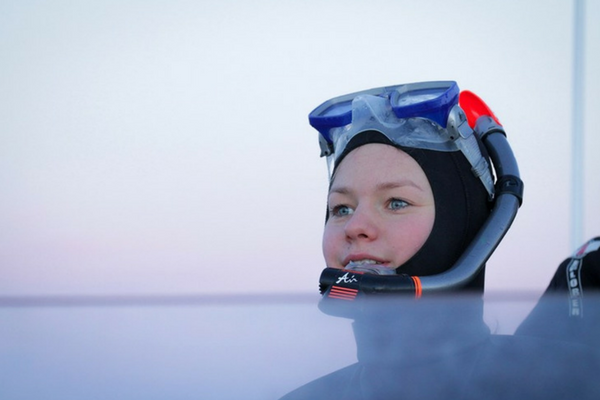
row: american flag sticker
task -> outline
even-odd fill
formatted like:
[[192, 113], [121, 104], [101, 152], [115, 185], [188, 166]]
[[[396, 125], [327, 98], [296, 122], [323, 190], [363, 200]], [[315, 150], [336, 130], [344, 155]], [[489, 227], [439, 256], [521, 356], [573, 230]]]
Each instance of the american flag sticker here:
[[358, 289], [354, 289], [336, 286], [334, 286], [336, 285], [332, 286], [330, 291], [328, 297], [338, 299], [351, 301], [355, 299], [358, 293]]

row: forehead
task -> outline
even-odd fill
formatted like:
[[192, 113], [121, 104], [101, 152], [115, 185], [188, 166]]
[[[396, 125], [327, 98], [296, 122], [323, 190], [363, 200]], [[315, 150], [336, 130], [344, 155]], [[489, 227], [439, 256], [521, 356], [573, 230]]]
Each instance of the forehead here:
[[333, 177], [332, 183], [332, 187], [338, 184], [348, 185], [354, 182], [358, 183], [363, 181], [370, 182], [385, 180], [391, 181], [399, 179], [412, 179], [418, 182], [427, 182], [427, 178], [423, 170], [417, 162], [410, 156], [402, 150], [393, 146], [377, 143], [371, 143], [359, 147], [350, 152], [340, 163]]

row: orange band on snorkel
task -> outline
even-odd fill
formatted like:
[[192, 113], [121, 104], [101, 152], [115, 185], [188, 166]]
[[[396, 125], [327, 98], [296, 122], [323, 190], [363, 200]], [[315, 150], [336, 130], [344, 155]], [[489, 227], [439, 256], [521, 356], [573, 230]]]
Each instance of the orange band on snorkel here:
[[422, 287], [420, 278], [417, 276], [411, 276], [412, 279], [414, 283], [415, 289], [415, 298], [420, 298], [422, 294]]

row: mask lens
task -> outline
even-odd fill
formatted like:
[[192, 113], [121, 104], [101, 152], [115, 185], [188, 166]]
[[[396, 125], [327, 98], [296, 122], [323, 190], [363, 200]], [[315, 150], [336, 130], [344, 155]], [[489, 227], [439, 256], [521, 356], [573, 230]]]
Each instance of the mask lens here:
[[432, 89], [416, 90], [413, 91], [401, 93], [398, 96], [396, 105], [399, 107], [411, 105], [434, 99], [440, 96], [443, 92], [445, 88], [436, 88]]
[[347, 125], [352, 123], [352, 103], [355, 98], [360, 95], [380, 95], [386, 92], [388, 88], [377, 88], [338, 97], [325, 102], [311, 112], [309, 116], [309, 121], [312, 126], [319, 131], [324, 138], [331, 144], [331, 140], [329, 130]]
[[321, 116], [328, 118], [340, 118], [351, 111], [352, 103], [351, 101], [346, 101], [338, 103], [332, 104], [329, 107], [322, 111]]
[[441, 126], [445, 128], [450, 110], [458, 101], [459, 89], [455, 82], [432, 82], [428, 83], [412, 84], [401, 86], [393, 92], [390, 101], [395, 115], [399, 118], [409, 118], [418, 117], [431, 119]]

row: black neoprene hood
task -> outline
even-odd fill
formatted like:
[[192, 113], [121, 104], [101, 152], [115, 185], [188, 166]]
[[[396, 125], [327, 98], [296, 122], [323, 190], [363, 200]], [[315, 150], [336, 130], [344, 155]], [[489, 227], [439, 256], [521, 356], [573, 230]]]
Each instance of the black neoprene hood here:
[[[489, 215], [490, 209], [487, 192], [477, 177], [472, 173], [470, 164], [461, 152], [445, 152], [403, 147], [395, 145], [381, 133], [374, 131], [366, 131], [355, 136], [348, 144], [345, 151], [336, 161], [335, 168], [339, 166], [348, 153], [364, 144], [377, 143], [390, 145], [407, 153], [421, 166], [429, 181], [435, 201], [435, 219], [431, 233], [419, 251], [405, 263], [397, 267], [397, 273], [420, 276], [434, 275], [450, 269], [466, 249]], [[484, 268], [465, 288], [483, 292], [484, 280]]]

